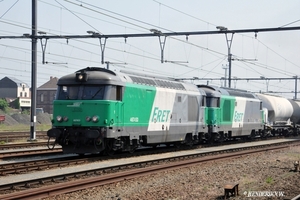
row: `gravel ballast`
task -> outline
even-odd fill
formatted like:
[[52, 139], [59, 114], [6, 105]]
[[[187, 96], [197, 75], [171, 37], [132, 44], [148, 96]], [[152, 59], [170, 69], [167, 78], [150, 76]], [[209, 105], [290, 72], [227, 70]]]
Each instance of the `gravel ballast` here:
[[104, 186], [94, 187], [89, 189], [52, 197], [48, 199], [78, 199], [109, 200], [147, 200], [151, 199], [156, 200], [217, 199], [224, 199], [224, 185], [227, 183], [239, 183], [239, 196], [229, 198], [232, 199], [290, 199], [300, 194], [300, 172], [294, 172], [294, 162], [300, 160], [300, 147], [293, 146], [288, 149], [277, 151], [269, 151], [253, 155], [245, 156], [233, 159], [200, 164], [197, 166], [162, 172], [151, 175]]

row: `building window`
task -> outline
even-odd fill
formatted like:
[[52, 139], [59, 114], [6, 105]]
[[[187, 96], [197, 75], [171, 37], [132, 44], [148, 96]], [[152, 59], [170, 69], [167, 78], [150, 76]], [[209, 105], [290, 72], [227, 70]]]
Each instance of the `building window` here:
[[27, 97], [27, 92], [25, 92], [25, 97]]
[[44, 94], [41, 94], [41, 102], [45, 101], [44, 100]]
[[22, 90], [25, 91], [25, 85], [23, 83], [22, 88]]
[[22, 97], [22, 92], [20, 92], [20, 97]]

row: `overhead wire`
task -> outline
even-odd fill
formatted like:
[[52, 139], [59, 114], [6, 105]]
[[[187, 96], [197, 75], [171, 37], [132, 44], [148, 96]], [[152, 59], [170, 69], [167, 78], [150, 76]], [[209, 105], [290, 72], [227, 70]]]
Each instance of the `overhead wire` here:
[[0, 19], [10, 11], [16, 4], [16, 2], [17, 4], [19, 0], [17, 0], [9, 9], [0, 16]]
[[[119, 16], [124, 17], [131, 20], [148, 25], [150, 25], [152, 27], [157, 27], [157, 26], [135, 19], [128, 17], [124, 15], [122, 15], [118, 13], [113, 12], [106, 9], [101, 8], [97, 6], [91, 5], [93, 4], [89, 4], [85, 2], [84, 3], [92, 7], [103, 10], [110, 13], [115, 14]], [[75, 5], [85, 8], [98, 13], [103, 14], [106, 16], [111, 17], [114, 19], [121, 20], [123, 22], [124, 22], [128, 23], [132, 25], [132, 23], [115, 17], [110, 15], [105, 14], [102, 12], [97, 11], [93, 9], [91, 9], [85, 6], [84, 7], [81, 0], [80, 3], [82, 4], [74, 4], [74, 3], [67, 0], [64, 0], [64, 1], [72, 3]], [[223, 54], [218, 52], [211, 50], [207, 48], [202, 47], [198, 45], [192, 44], [189, 42], [184, 41], [176, 38], [170, 37], [168, 37], [179, 41], [184, 42], [199, 48], [206, 49], [204, 50], [210, 51], [216, 53]], [[145, 27], [144, 29], [148, 30], [150, 29]], [[161, 29], [166, 30], [168, 29], [161, 28]], [[142, 27], [138, 25], [137, 25], [135, 26]], [[172, 32], [174, 32], [175, 31], [170, 31]], [[167, 30], [169, 31], [171, 30]]]
[[[190, 17], [194, 19], [196, 19], [202, 22], [208, 23], [209, 24], [213, 25], [217, 26], [216, 25], [209, 22], [196, 17], [184, 12], [172, 7], [162, 3], [160, 1], [154, 0], [153, 0], [154, 2], [159, 3], [159, 4], [164, 6], [170, 9], [185, 15]], [[294, 21], [288, 24], [282, 26], [280, 27], [284, 27], [290, 25], [299, 21], [300, 21], [300, 20], [295, 20], [297, 21]], [[286, 60], [284, 57], [283, 57], [278, 53], [273, 50], [271, 51], [277, 54], [277, 55]], [[290, 61], [289, 61], [290, 63], [296, 65]], [[266, 47], [268, 47], [265, 44], [263, 45]], [[260, 40], [257, 41], [261, 42]], [[243, 35], [245, 34], [240, 34]], [[248, 35], [247, 37], [249, 37]], [[253, 38], [252, 36], [251, 38]], [[299, 67], [298, 65], [297, 67]]]
[[216, 26], [218, 26], [209, 22], [199, 18], [191, 15], [185, 12], [179, 10], [173, 7], [167, 5], [156, 0], [153, 0], [154, 2], [159, 3], [159, 4], [164, 6], [170, 9], [178, 12], [182, 14], [190, 17], [194, 19], [196, 19], [202, 22]]
[[[166, 31], [173, 32], [175, 32], [168, 29], [163, 28], [159, 26], [142, 21], [138, 19], [126, 16], [119, 13], [108, 10], [95, 5], [84, 2], [85, 4], [90, 6], [104, 11], [118, 16], [123, 17], [130, 20], [146, 25], [148, 25], [153, 28], [160, 28]], [[133, 24], [127, 21], [114, 17], [110, 15], [104, 14], [105, 15], [121, 21], [129, 24], [134, 25], [143, 29], [145, 29], [149, 31], [149, 28], [139, 26], [135, 24]], [[81, 0], [77, 0], [75, 1], [83, 3], [82, 2]], [[63, 0], [69, 2], [71, 2], [68, 0]], [[85, 7], [82, 4], [80, 5], [83, 7]], [[103, 14], [102, 11], [101, 14]]]
[[[78, 17], [77, 14], [76, 16]], [[79, 18], [81, 19], [80, 16]], [[202, 48], [204, 47], [199, 47]], [[60, 5], [61, 5], [61, 4], [60, 3]], [[65, 7], [65, 9], [66, 9], [66, 8]], [[189, 42], [189, 44], [190, 44], [190, 43]], [[207, 48], [206, 49], [207, 51]], [[209, 50], [209, 49], [208, 48], [208, 50]]]
[[299, 20], [296, 20], [287, 24], [280, 26], [279, 28], [285, 27], [289, 25], [293, 24], [297, 22], [300, 22], [300, 18]]
[[103, 34], [98, 30], [96, 29], [98, 28], [96, 28], [81, 18], [76, 14], [67, 8], [56, 0], [54, 1], [56, 2], [60, 5], [65, 9], [71, 13], [79, 19], [88, 25], [93, 28], [93, 29], [98, 31], [98, 33]]

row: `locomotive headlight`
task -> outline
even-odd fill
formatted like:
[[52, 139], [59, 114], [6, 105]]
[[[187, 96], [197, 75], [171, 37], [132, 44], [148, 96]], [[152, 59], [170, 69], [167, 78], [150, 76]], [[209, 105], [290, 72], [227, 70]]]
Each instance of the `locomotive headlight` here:
[[56, 118], [56, 119], [58, 122], [62, 122], [63, 119], [62, 116], [58, 115]]
[[87, 122], [91, 121], [91, 117], [89, 116], [88, 116], [85, 118]]
[[98, 122], [99, 118], [98, 116], [93, 116], [92, 119], [93, 122]]
[[66, 116], [64, 116], [63, 119], [64, 122], [67, 122], [68, 121], [68, 117]]
[[88, 80], [88, 76], [87, 73], [83, 72], [78, 73], [76, 75], [76, 79], [74, 79], [78, 82], [86, 82]]
[[78, 75], [78, 80], [81, 81], [82, 81], [83, 77], [83, 75], [81, 74]]

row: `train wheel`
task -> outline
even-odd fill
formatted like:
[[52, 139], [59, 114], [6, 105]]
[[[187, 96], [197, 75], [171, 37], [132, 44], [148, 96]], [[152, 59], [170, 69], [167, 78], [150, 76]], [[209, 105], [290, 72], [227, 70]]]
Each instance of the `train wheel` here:
[[174, 143], [175, 148], [179, 149], [180, 147], [181, 149], [181, 143], [179, 142], [175, 142], [177, 143]]
[[109, 156], [113, 156], [115, 153], [115, 151], [111, 149], [106, 149], [105, 152], [105, 154]]
[[114, 141], [112, 140], [107, 140], [106, 142], [105, 153], [110, 156], [114, 155], [115, 154], [115, 150], [113, 148]]
[[253, 130], [251, 131], [250, 140], [254, 140], [255, 138], [255, 131]]
[[137, 148], [135, 147], [131, 147], [129, 151], [130, 154], [133, 154]]
[[191, 133], [188, 133], [185, 138], [185, 143], [187, 146], [192, 147], [193, 145], [193, 137]]

